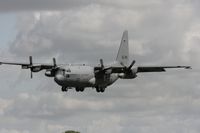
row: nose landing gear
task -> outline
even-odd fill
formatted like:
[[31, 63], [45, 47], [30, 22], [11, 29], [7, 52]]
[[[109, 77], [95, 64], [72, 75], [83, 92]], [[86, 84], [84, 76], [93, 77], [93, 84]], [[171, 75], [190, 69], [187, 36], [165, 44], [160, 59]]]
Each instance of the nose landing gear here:
[[66, 87], [62, 87], [61, 90], [63, 92], [67, 92], [68, 90], [68, 88]]

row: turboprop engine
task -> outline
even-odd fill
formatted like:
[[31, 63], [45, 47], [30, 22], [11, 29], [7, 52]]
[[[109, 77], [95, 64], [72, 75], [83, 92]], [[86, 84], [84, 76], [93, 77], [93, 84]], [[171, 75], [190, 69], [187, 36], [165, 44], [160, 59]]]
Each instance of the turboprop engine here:
[[119, 73], [118, 76], [119, 78], [124, 79], [132, 79], [137, 77], [137, 69], [135, 68], [133, 69], [132, 69], [124, 73]]
[[50, 77], [54, 77], [55, 76], [55, 72], [52, 71], [52, 70], [48, 70], [45, 72], [45, 76]]

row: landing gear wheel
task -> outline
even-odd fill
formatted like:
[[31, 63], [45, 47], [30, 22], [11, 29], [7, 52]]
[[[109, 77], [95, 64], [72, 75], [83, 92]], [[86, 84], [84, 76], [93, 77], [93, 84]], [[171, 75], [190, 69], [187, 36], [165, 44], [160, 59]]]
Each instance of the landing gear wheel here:
[[75, 89], [78, 93], [79, 91], [82, 92], [84, 91], [84, 88], [80, 87], [76, 87]]
[[83, 92], [84, 90], [84, 88], [80, 88], [80, 91]]
[[63, 92], [67, 92], [68, 91], [67, 87], [62, 87], [61, 89]]
[[100, 87], [100, 92], [104, 92], [105, 90], [106, 89], [102, 87], [101, 89]]
[[100, 92], [104, 92], [105, 91], [105, 87], [96, 87], [96, 91], [99, 93]]
[[96, 90], [99, 94], [100, 90], [97, 86]]
[[76, 92], [79, 92], [81, 90], [78, 88], [79, 87], [75, 88]]

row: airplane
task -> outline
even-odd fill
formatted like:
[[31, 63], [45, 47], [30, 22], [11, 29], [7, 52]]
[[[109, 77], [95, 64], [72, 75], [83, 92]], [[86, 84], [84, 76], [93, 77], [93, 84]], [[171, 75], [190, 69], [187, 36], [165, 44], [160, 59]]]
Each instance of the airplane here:
[[103, 59], [100, 59], [100, 64], [96, 66], [91, 66], [83, 64], [84, 65], [72, 65], [68, 64], [64, 65], [58, 65], [55, 58], [53, 58], [53, 64], [34, 64], [33, 61], [32, 56], [29, 56], [29, 63], [22, 63], [4, 62], [0, 62], [0, 65], [4, 64], [7, 65], [16, 65], [21, 66], [22, 69], [30, 69], [31, 73], [31, 78], [33, 78], [33, 72], [39, 72], [46, 69], [45, 76], [54, 78], [54, 80], [57, 84], [61, 86], [61, 90], [65, 93], [69, 89], [76, 88], [74, 89], [78, 92], [82, 92], [88, 87], [95, 88], [97, 92], [99, 92], [103, 93], [107, 87], [111, 85], [117, 81], [119, 79], [132, 79], [136, 78], [138, 73], [155, 72], [163, 72], [167, 71], [164, 69], [176, 68], [180, 68], [191, 69], [191, 67], [189, 66], [134, 66], [136, 62], [134, 59], [129, 65], [129, 51], [128, 36], [128, 32], [129, 31], [125, 30], [122, 37], [121, 42], [116, 59], [114, 62], [107, 65], [104, 65]]

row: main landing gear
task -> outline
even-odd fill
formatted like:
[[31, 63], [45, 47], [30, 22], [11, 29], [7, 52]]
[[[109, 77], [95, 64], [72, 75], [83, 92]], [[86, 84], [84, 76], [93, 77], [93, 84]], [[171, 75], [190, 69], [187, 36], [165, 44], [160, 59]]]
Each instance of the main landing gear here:
[[[104, 92], [106, 87], [104, 87], [98, 86], [97, 88], [96, 86], [96, 90], [99, 94], [100, 92], [103, 93]], [[75, 88], [76, 92], [82, 92], [86, 89], [83, 87], [77, 87]], [[61, 90], [62, 92], [66, 92], [69, 91], [67, 90], [72, 88], [67, 87], [62, 87]]]
[[98, 93], [101, 92], [103, 93], [105, 91], [105, 87], [96, 87], [96, 90]]
[[[83, 87], [77, 87], [74, 89], [78, 92], [83, 92], [85, 88]], [[70, 89], [72, 88], [68, 87], [62, 87], [61, 90], [63, 92], [67, 92], [69, 88]]]
[[79, 91], [82, 92], [84, 91], [84, 88], [82, 87], [76, 87], [75, 89], [78, 93]]

